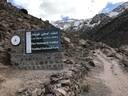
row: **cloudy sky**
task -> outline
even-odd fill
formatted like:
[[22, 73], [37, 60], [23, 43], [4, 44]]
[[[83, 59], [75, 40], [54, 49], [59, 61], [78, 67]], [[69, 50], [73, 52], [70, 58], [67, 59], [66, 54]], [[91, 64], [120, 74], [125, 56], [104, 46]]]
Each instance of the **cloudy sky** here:
[[26, 8], [28, 10], [29, 14], [30, 14], [39, 18], [42, 18], [44, 20], [59, 20], [63, 18], [64, 17], [68, 17], [78, 19], [84, 19], [93, 17], [94, 15], [102, 11], [103, 7], [104, 9], [106, 5], [107, 6], [108, 3], [113, 5], [120, 2], [124, 2], [128, 0], [9, 0], [7, 1], [11, 2], [15, 5], [19, 7]]

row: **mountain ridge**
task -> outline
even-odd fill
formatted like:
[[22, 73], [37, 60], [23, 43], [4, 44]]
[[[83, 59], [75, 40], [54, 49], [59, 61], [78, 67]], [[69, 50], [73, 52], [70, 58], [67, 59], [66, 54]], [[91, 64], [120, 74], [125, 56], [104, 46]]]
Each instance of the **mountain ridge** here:
[[[123, 2], [125, 3], [122, 3], [117, 7], [108, 13], [102, 13], [96, 14], [93, 18], [87, 19], [83, 20], [85, 19], [81, 20], [75, 20], [71, 22], [68, 23], [68, 19], [67, 22], [62, 21], [64, 20], [60, 21], [56, 21], [52, 23], [54, 25], [59, 28], [63, 29], [63, 30], [67, 31], [71, 32], [69, 31], [73, 32], [78, 31], [82, 31], [82, 32], [92, 28], [100, 24], [100, 23], [104, 23], [110, 21], [112, 21], [110, 20], [116, 17], [120, 14], [126, 9], [127, 9], [127, 6], [128, 2]], [[74, 26], [75, 22], [79, 22], [80, 24], [78, 26]], [[67, 27], [64, 27], [65, 26]]]

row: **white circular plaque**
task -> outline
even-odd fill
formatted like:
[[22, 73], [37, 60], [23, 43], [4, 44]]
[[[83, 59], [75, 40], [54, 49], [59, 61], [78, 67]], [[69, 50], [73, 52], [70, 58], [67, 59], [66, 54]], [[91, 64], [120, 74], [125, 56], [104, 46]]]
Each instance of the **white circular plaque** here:
[[20, 37], [16, 35], [12, 37], [11, 40], [12, 45], [14, 45], [15, 46], [20, 44]]

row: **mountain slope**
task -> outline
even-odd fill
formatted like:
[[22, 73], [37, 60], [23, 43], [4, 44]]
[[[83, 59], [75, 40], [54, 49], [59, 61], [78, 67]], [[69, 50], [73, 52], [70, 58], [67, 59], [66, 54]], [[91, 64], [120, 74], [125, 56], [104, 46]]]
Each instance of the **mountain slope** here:
[[89, 39], [103, 42], [113, 47], [118, 47], [124, 44], [124, 45], [127, 44], [128, 44], [128, 38], [127, 40], [128, 33], [127, 35], [128, 27], [128, 12], [127, 10], [125, 11], [117, 17], [112, 20], [106, 24], [101, 26], [100, 25], [92, 29], [91, 32], [88, 32], [88, 37]]

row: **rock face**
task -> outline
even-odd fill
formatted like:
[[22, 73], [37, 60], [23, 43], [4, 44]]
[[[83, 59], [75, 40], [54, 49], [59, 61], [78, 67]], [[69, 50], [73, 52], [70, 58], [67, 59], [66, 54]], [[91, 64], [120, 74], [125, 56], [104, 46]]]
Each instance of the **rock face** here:
[[100, 13], [102, 14], [97, 14], [97, 15], [93, 17], [90, 23], [90, 24], [97, 23], [100, 21], [100, 22], [105, 21], [111, 20], [109, 19], [111, 18], [104, 13]]

